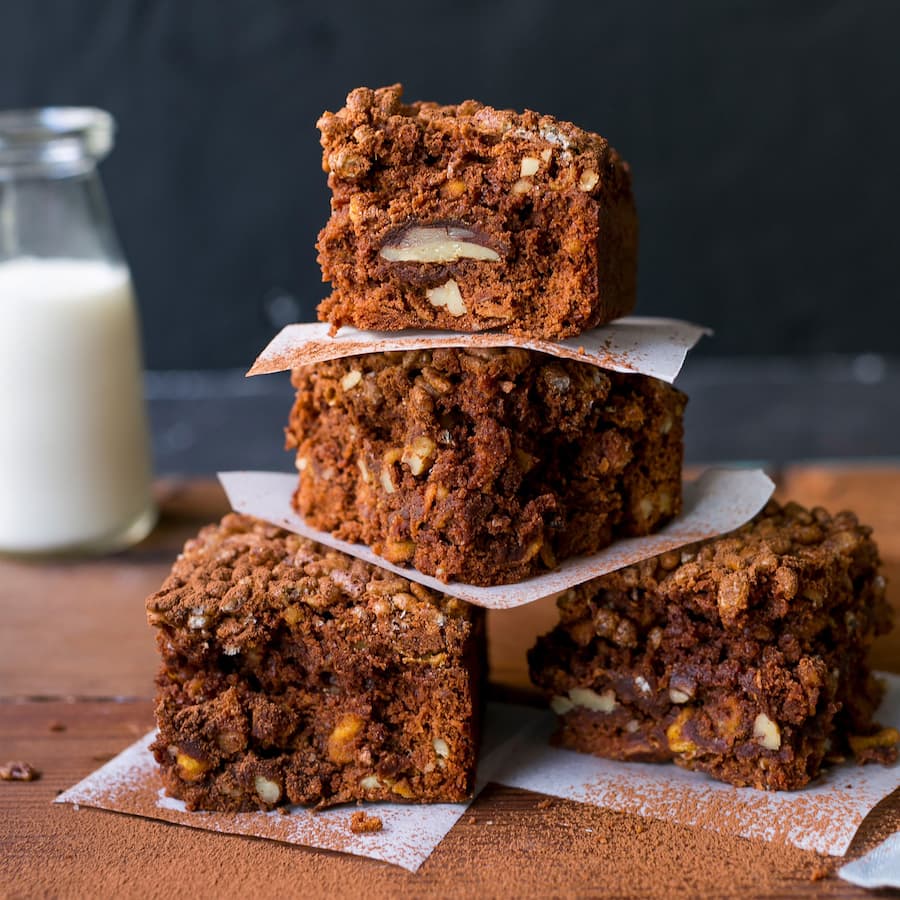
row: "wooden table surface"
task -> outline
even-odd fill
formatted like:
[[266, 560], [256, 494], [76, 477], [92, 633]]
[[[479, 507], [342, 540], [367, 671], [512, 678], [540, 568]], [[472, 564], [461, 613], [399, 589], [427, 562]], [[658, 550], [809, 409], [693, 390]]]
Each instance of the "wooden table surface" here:
[[[152, 727], [151, 693], [156, 661], [154, 644], [144, 616], [143, 598], [157, 588], [185, 539], [226, 510], [224, 496], [213, 481], [167, 482], [157, 486], [162, 514], [159, 526], [144, 543], [125, 553], [99, 560], [28, 563], [0, 559], [0, 760], [25, 759], [44, 773], [32, 783], [0, 782], [0, 897], [182, 896], [173, 880], [189, 872], [194, 881], [207, 872], [208, 896], [353, 896], [364, 892], [401, 896], [590, 896], [600, 894], [616, 852], [614, 842], [597, 854], [578, 849], [560, 828], [534, 828], [537, 795], [491, 786], [415, 876], [383, 863], [262, 841], [214, 834], [96, 810], [50, 804], [53, 798]], [[789, 467], [774, 473], [780, 496], [831, 509], [851, 508], [875, 528], [895, 604], [900, 604], [900, 466]], [[540, 603], [489, 615], [492, 693], [500, 698], [528, 698], [524, 651], [556, 618], [553, 603]], [[744, 896], [871, 896], [833, 877], [818, 881], [787, 874], [763, 885], [761, 893], [745, 885]], [[472, 849], [483, 845], [486, 821], [512, 854], [521, 854], [522, 884], [496, 883]], [[869, 816], [850, 852], [856, 856], [900, 820], [900, 791]], [[876, 667], [900, 673], [900, 629], [874, 646]], [[682, 852], [703, 852], [704, 836], [685, 828]], [[128, 861], [158, 857], [166, 875]], [[602, 831], [613, 814], [598, 810], [596, 828]], [[265, 878], [248, 889], [248, 865]], [[646, 892], [636, 874], [633, 896]], [[753, 850], [765, 857], [766, 844]]]

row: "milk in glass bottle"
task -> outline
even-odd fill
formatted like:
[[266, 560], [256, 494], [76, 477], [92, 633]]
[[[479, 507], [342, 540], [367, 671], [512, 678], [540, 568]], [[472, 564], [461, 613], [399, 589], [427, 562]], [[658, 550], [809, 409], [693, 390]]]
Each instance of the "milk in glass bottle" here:
[[120, 251], [95, 166], [112, 148], [114, 122], [105, 111], [84, 108], [51, 108], [0, 113], [0, 554], [98, 553], [127, 546], [145, 536], [155, 522], [137, 314], [129, 270]]

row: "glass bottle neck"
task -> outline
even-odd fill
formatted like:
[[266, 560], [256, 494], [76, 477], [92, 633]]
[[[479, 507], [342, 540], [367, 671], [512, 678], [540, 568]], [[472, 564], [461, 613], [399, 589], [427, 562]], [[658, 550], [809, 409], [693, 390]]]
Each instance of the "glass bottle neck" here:
[[40, 174], [32, 167], [26, 175], [20, 170], [15, 177], [0, 178], [0, 261], [22, 257], [89, 259], [121, 264], [123, 260], [110, 215], [104, 192], [93, 160], [83, 160], [78, 167], [66, 166], [64, 171], [58, 166], [46, 167]]

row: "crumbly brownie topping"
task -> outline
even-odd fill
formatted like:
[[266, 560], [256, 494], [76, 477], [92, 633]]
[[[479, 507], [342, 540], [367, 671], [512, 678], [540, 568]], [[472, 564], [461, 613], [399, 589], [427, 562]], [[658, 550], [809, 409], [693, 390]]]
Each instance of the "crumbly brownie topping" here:
[[[176, 632], [181, 643], [214, 643], [227, 655], [237, 655], [246, 647], [258, 647], [266, 643], [280, 627], [300, 631], [310, 626], [324, 627], [338, 615], [349, 615], [357, 628], [369, 636], [369, 655], [391, 653], [397, 647], [408, 653], [438, 655], [459, 644], [466, 632], [469, 611], [462, 601], [436, 592], [252, 517], [231, 513], [218, 525], [207, 526], [186, 546], [160, 590], [147, 599], [149, 624]], [[396, 617], [402, 611], [402, 626]]]
[[535, 164], [520, 161], [551, 146], [558, 166], [554, 176], [588, 193], [599, 193], [601, 178], [629, 178], [629, 170], [606, 139], [567, 122], [531, 111], [519, 112], [492, 108], [472, 99], [452, 106], [428, 102], [402, 103], [402, 86], [397, 84], [379, 89], [357, 88], [348, 95], [345, 106], [336, 113], [325, 112], [317, 123], [322, 135], [323, 170], [329, 174], [329, 185], [339, 198], [346, 183], [354, 192], [362, 188], [380, 190], [379, 179], [395, 167], [416, 165], [425, 160], [436, 170], [444, 169], [451, 177], [465, 168], [466, 157], [457, 150], [462, 144], [471, 149], [467, 152], [485, 159], [507, 157], [511, 146], [519, 151], [517, 178], [527, 178], [536, 174], [528, 171]]

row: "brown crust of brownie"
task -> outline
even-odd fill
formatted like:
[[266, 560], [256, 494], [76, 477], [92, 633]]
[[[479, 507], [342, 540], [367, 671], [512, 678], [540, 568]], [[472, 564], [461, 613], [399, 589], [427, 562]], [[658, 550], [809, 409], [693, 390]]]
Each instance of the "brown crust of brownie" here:
[[292, 375], [297, 394], [287, 431], [287, 447], [296, 449], [300, 480], [293, 504], [310, 524], [348, 540], [365, 543], [393, 563], [409, 563], [428, 575], [482, 585], [514, 582], [549, 569], [568, 556], [598, 551], [616, 538], [650, 534], [680, 511], [683, 395], [665, 383], [641, 375], [625, 375], [519, 348], [373, 353], [297, 369]]
[[152, 747], [168, 792], [194, 809], [248, 810], [290, 803], [324, 806], [356, 800], [454, 802], [467, 798], [473, 790], [478, 737], [480, 683], [483, 675], [484, 632], [482, 611], [250, 517], [231, 514], [187, 544], [161, 589], [147, 600], [148, 621], [158, 630], [157, 642], [161, 658], [156, 708], [159, 735]]
[[[333, 292], [319, 307], [320, 320], [383, 331], [422, 327], [469, 331], [500, 328], [511, 333], [549, 339], [571, 336], [631, 312], [635, 306], [638, 226], [629, 168], [604, 138], [548, 116], [495, 109], [471, 100], [455, 105], [401, 102], [402, 88], [398, 85], [374, 90], [359, 87], [348, 96], [345, 108], [320, 118], [324, 166], [332, 193], [332, 214], [317, 243], [324, 280], [332, 282]], [[383, 247], [409, 226], [454, 226], [472, 231], [474, 242], [495, 249], [499, 258], [491, 261], [467, 259], [423, 263], [388, 261], [380, 254]], [[455, 310], [432, 303], [427, 291], [453, 280], [459, 289], [462, 306]]]
[[872, 640], [890, 627], [890, 613], [872, 532], [847, 511], [831, 517], [825, 510], [771, 503], [752, 522], [729, 535], [663, 555], [603, 577], [567, 593], [559, 599], [560, 623], [528, 653], [532, 679], [548, 696], [560, 717], [556, 742], [568, 748], [615, 758], [651, 761], [671, 760], [736, 785], [781, 790], [799, 789], [817, 775], [825, 760], [847, 754], [855, 736], [868, 735], [863, 756], [889, 761], [896, 758], [896, 733], [879, 732], [872, 719], [882, 692], [870, 672], [866, 656]]

